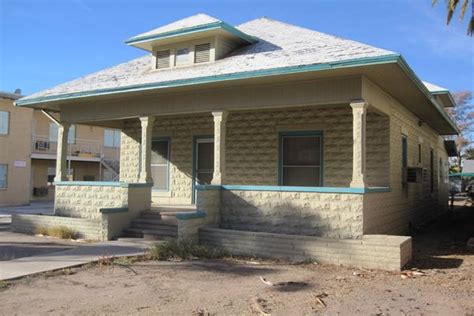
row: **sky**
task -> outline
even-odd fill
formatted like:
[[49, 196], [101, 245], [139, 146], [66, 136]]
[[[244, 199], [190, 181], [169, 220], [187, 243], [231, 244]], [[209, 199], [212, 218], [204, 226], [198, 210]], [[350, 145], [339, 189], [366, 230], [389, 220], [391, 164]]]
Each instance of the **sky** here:
[[474, 38], [466, 35], [468, 15], [460, 22], [457, 12], [450, 25], [446, 26], [445, 0], [438, 0], [439, 4], [433, 8], [430, 0], [321, 0], [291, 1], [273, 0], [269, 1], [251, 0], [230, 1], [222, 0], [167, 1], [153, 0], [0, 0], [0, 90], [13, 92], [18, 87], [27, 95], [138, 57], [146, 52], [126, 45], [122, 41], [132, 36], [197, 13], [205, 13], [235, 25], [264, 16], [311, 29], [401, 53], [421, 79], [449, 89], [453, 92], [464, 90], [474, 90]]

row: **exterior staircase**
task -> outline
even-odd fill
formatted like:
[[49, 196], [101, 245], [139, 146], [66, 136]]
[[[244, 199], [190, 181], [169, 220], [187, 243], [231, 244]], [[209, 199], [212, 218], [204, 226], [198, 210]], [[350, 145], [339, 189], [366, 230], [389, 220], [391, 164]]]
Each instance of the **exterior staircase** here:
[[120, 169], [120, 163], [119, 159], [102, 157], [100, 162], [105, 169], [109, 171], [110, 171], [113, 176], [113, 178], [107, 180], [111, 181], [118, 181], [119, 177]]
[[141, 238], [145, 240], [163, 240], [177, 238], [178, 236], [178, 229], [177, 225], [176, 214], [186, 212], [192, 212], [196, 210], [194, 205], [168, 205], [162, 206], [153, 207], [149, 210], [143, 211], [140, 216], [133, 220], [130, 228], [124, 230], [124, 238]]

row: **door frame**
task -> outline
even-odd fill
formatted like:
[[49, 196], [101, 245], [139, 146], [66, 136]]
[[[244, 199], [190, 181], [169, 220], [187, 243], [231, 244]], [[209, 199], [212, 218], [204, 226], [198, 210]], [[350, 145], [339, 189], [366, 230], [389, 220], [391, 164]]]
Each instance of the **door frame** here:
[[193, 140], [192, 169], [192, 203], [195, 204], [196, 194], [196, 176], [197, 160], [198, 158], [197, 153], [198, 145], [199, 141], [208, 140], [208, 142], [210, 142], [214, 143], [214, 135], [195, 135], [194, 137], [193, 135]]

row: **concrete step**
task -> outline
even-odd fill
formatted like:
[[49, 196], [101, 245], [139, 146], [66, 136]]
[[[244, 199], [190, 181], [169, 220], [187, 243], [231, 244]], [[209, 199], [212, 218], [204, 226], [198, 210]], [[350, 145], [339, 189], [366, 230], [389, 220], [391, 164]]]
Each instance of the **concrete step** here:
[[151, 207], [151, 211], [156, 212], [162, 213], [163, 212], [181, 212], [192, 211], [196, 211], [196, 205], [154, 205]]
[[129, 228], [125, 230], [126, 233], [130, 233], [132, 235], [139, 236], [139, 234], [144, 235], [146, 234], [167, 237], [177, 237], [177, 231], [167, 231], [151, 229], [130, 228]]
[[163, 221], [162, 219], [150, 218], [146, 218], [142, 216], [132, 220], [132, 223], [135, 224], [160, 225], [172, 226], [176, 226], [178, 224], [174, 223], [171, 223], [167, 221]]
[[151, 247], [157, 244], [159, 244], [165, 242], [165, 240], [147, 240], [142, 237], [123, 237], [116, 239], [119, 241], [130, 243], [138, 244], [143, 245], [147, 245], [145, 246]]
[[166, 232], [177, 232], [178, 229], [176, 225], [160, 224], [161, 225], [153, 224], [133, 223], [132, 222], [131, 228], [135, 228], [145, 230], [154, 230]]

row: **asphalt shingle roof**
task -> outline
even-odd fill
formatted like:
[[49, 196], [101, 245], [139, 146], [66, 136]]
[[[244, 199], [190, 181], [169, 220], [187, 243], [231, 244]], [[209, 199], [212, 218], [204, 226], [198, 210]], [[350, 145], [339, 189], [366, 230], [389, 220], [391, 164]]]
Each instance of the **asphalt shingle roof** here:
[[[276, 68], [294, 66], [320, 64], [364, 58], [385, 56], [395, 54], [394, 52], [296, 26], [267, 18], [258, 18], [235, 27], [248, 35], [258, 38], [258, 42], [238, 49], [225, 58], [209, 63], [185, 67], [173, 68], [158, 71], [151, 68], [151, 54], [112, 67], [28, 96], [23, 100], [103, 89], [121, 88], [133, 85], [158, 83], [176, 80], [222, 75], [248, 71], [269, 70]], [[209, 21], [214, 18], [203, 15], [197, 15], [165, 26], [149, 32], [161, 32], [169, 29]]]

